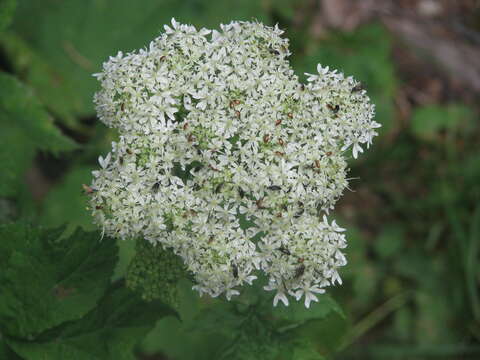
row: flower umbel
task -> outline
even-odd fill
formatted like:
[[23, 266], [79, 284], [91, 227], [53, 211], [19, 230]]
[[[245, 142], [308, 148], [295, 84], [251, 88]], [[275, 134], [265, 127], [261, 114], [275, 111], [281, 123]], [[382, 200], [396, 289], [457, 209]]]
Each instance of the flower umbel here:
[[370, 145], [379, 124], [373, 121], [374, 108], [365, 92], [355, 80], [327, 67], [317, 66], [317, 74], [310, 74], [306, 84], [301, 84], [288, 63], [288, 40], [280, 37], [283, 31], [259, 23], [235, 22], [220, 26], [220, 31], [195, 28], [172, 21], [172, 26], [165, 26], [165, 33], [137, 52], [111, 57], [96, 76], [102, 87], [94, 99], [99, 118], [107, 125], [118, 129], [120, 136], [108, 156], [99, 158], [100, 169], [95, 171], [90, 198], [95, 219], [107, 234], [121, 238], [142, 238], [170, 249], [181, 257], [196, 281], [195, 289], [214, 297], [223, 294], [228, 298], [239, 294], [240, 286], [254, 281], [254, 271], [263, 271], [270, 281], [265, 290], [276, 290], [275, 306], [279, 300], [288, 305], [288, 294], [299, 300], [304, 296], [306, 308], [328, 286], [341, 281], [337, 269], [347, 263], [341, 249], [346, 247], [344, 230], [324, 216], [332, 209], [348, 184], [345, 151], [351, 149], [354, 157], [363, 152], [362, 144]]

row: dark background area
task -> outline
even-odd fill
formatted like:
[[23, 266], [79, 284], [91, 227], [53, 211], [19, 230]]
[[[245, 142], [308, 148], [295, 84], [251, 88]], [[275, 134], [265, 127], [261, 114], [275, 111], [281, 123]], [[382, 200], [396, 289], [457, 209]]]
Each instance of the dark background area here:
[[[91, 98], [99, 85], [91, 74], [100, 71], [102, 62], [120, 50], [126, 52], [146, 46], [172, 18], [201, 27], [216, 28], [220, 22], [256, 19], [270, 25], [279, 24], [291, 42], [291, 65], [302, 79], [304, 72], [315, 72], [317, 62], [337, 69], [362, 81], [377, 108], [376, 121], [382, 124], [372, 149], [351, 165], [351, 190], [339, 201], [335, 214], [339, 224], [348, 229], [348, 264], [341, 272], [345, 284], [329, 291], [348, 314], [350, 326], [341, 351], [331, 357], [338, 359], [480, 359], [479, 239], [480, 235], [480, 144], [479, 120], [480, 68], [480, 2], [472, 0], [280, 0], [246, 1], [102, 0], [19, 0], [11, 26], [0, 35], [0, 69], [14, 75], [29, 87], [57, 128], [79, 145], [74, 150], [57, 152], [28, 141], [36, 131], [2, 123], [2, 159], [10, 164], [0, 181], [16, 185], [0, 195], [0, 219], [28, 218], [35, 223], [53, 227], [67, 222], [70, 228], [94, 229], [81, 186], [89, 183], [99, 155], [108, 152], [115, 133], [96, 120]], [[168, 318], [161, 321], [139, 350], [139, 357], [146, 359], [200, 359], [195, 337], [173, 320]], [[132, 243], [121, 242], [121, 261], [115, 276], [121, 277], [133, 252]]]

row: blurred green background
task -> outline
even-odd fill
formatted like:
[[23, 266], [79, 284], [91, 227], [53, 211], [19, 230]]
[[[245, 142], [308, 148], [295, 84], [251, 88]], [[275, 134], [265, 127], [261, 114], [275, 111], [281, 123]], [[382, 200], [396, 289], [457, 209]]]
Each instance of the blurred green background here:
[[[291, 63], [298, 75], [315, 71], [317, 62], [335, 68], [362, 81], [377, 107], [376, 121], [383, 125], [371, 151], [351, 164], [351, 190], [339, 201], [335, 214], [341, 225], [349, 229], [348, 265], [341, 272], [345, 284], [329, 291], [348, 315], [348, 328], [334, 359], [480, 359], [479, 239], [480, 235], [480, 142], [478, 101], [480, 92], [480, 10], [478, 1], [407, 0], [389, 1], [321, 0], [187, 0], [183, 1], [167, 0], [0, 0], [0, 163], [0, 221], [28, 218], [35, 223], [54, 226], [67, 222], [72, 230], [77, 225], [94, 230], [80, 184], [89, 184], [98, 156], [109, 151], [115, 133], [96, 120], [91, 99], [98, 86], [92, 74], [100, 71], [102, 62], [119, 51], [127, 52], [146, 46], [172, 18], [201, 27], [216, 28], [220, 22], [256, 19], [270, 25], [279, 24], [291, 42]], [[208, 336], [209, 329], [194, 329], [173, 318], [162, 319], [139, 349], [139, 359], [208, 359], [208, 349], [223, 339]], [[199, 305], [198, 297], [189, 291], [186, 283], [184, 291], [188, 301], [182, 311], [183, 318], [193, 318]], [[121, 277], [133, 252], [133, 243], [121, 242], [121, 260], [115, 276]], [[328, 333], [311, 333], [312, 337], [329, 337]]]

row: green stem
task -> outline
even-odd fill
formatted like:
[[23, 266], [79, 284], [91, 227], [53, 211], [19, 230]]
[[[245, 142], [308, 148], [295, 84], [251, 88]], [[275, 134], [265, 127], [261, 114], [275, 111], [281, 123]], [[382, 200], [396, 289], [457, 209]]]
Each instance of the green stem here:
[[349, 333], [346, 337], [346, 339], [341, 347], [341, 350], [345, 349], [356, 341], [367, 332], [388, 316], [388, 315], [402, 307], [411, 297], [412, 293], [410, 291], [406, 291], [398, 294], [394, 296], [368, 314], [361, 320], [352, 327]]

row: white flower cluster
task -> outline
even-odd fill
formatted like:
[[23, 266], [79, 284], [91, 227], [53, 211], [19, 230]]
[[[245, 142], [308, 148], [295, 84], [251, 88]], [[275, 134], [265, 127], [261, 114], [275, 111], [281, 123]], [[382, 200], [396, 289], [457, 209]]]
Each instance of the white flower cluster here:
[[265, 290], [276, 290], [274, 305], [280, 300], [288, 305], [288, 295], [304, 299], [307, 307], [326, 286], [341, 282], [337, 269], [347, 263], [342, 251], [346, 244], [342, 229], [324, 217], [347, 188], [345, 150], [351, 147], [356, 158], [362, 144], [369, 146], [379, 124], [373, 121], [374, 109], [361, 85], [350, 77], [318, 66], [318, 75], [309, 75], [307, 84], [301, 84], [289, 65], [288, 40], [280, 38], [282, 31], [259, 23], [235, 22], [220, 26], [221, 31], [201, 29], [179, 24], [172, 19], [172, 26], [165, 26], [165, 33], [151, 42], [148, 48], [124, 55], [120, 53], [104, 64], [102, 73], [96, 75], [103, 88], [94, 97], [98, 115], [104, 123], [119, 130], [120, 140], [112, 145], [112, 152], [100, 160], [101, 169], [94, 172], [91, 201], [94, 217], [108, 235], [124, 238], [142, 238], [169, 248], [182, 257], [187, 267], [195, 276], [197, 290], [215, 297], [224, 293], [228, 299], [237, 294], [240, 286], [255, 279], [255, 271], [263, 271], [270, 280]]

